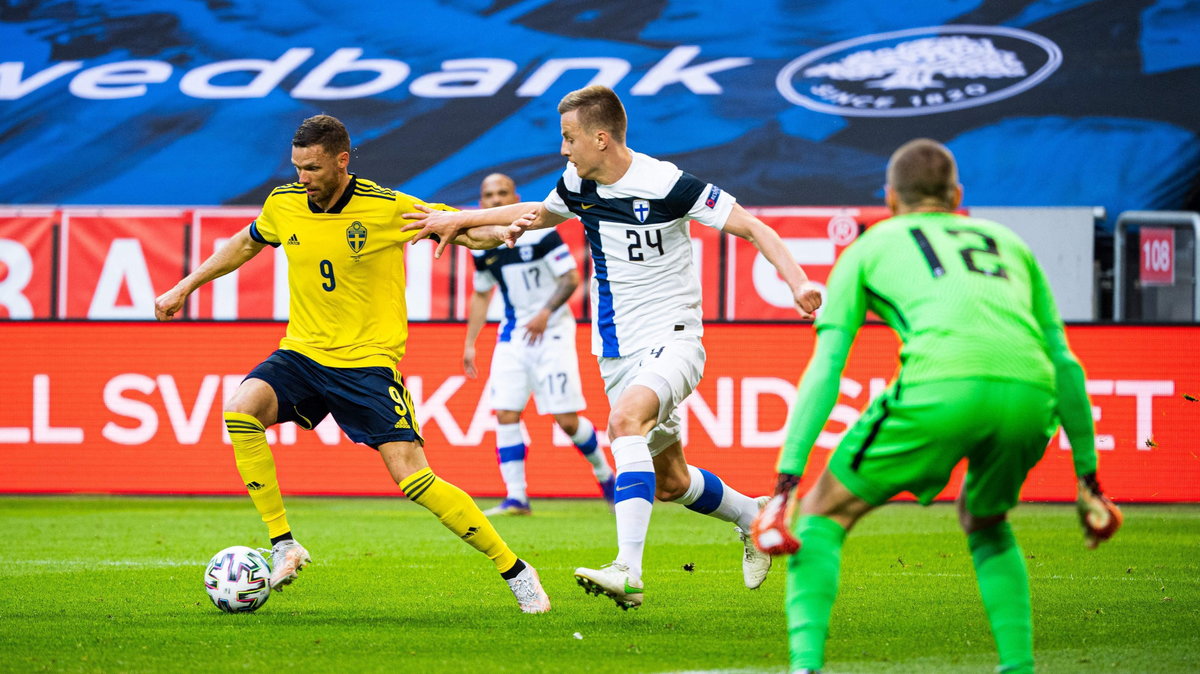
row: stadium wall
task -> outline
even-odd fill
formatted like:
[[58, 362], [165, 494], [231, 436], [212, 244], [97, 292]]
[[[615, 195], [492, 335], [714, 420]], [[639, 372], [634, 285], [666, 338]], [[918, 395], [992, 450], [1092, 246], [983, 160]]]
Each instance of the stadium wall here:
[[[0, 319], [153, 320], [153, 301], [256, 217], [259, 209], [242, 207], [165, 208], [124, 206], [100, 208], [0, 207]], [[704, 319], [795, 321], [791, 291], [751, 243], [698, 225], [691, 230], [691, 243], [704, 298]], [[1047, 274], [1063, 316], [1069, 320], [1092, 320], [1094, 299], [1092, 240], [1093, 217], [1091, 208], [1031, 209], [1002, 209], [1002, 219], [1029, 242]], [[813, 280], [823, 284], [838, 255], [865, 229], [890, 215], [884, 206], [750, 207], [751, 211], [776, 230]], [[187, 318], [220, 320], [286, 320], [288, 316], [287, 260], [282, 247], [265, 251], [239, 269], [198, 290], [189, 300]], [[405, 249], [408, 315], [415, 320], [465, 320], [473, 268], [468, 250], [455, 247], [448, 259], [434, 260], [430, 243], [416, 243]], [[582, 227], [574, 219], [557, 228], [573, 252], [584, 281], [570, 301], [576, 317], [588, 318], [588, 283], [591, 271]], [[489, 317], [497, 321], [504, 313], [498, 292]]]
[[[0, 492], [24, 493], [243, 494], [221, 418], [221, 405], [251, 368], [274, 349], [285, 328], [278, 322], [189, 322], [181, 323], [30, 321], [4, 324], [0, 337]], [[1088, 371], [1105, 490], [1121, 501], [1200, 502], [1200, 447], [1193, 432], [1200, 404], [1200, 327], [1072, 325], [1068, 336]], [[813, 332], [809, 325], [713, 324], [706, 331], [708, 358], [704, 381], [683, 407], [689, 460], [715, 471], [738, 489], [759, 494], [772, 488], [775, 457], [796, 384], [812, 348]], [[483, 380], [466, 378], [461, 371], [462, 324], [426, 323], [412, 325], [410, 348], [401, 368], [415, 403], [433, 469], [476, 496], [499, 496], [503, 489], [494, 460], [492, 421]], [[351, 443], [328, 419], [311, 433], [287, 424], [269, 431], [286, 494], [384, 495], [397, 493], [374, 451]], [[873, 324], [865, 328], [841, 384], [842, 396], [810, 460], [809, 481], [847, 426], [895, 372], [897, 342], [889, 329]], [[587, 466], [547, 418], [525, 415], [530, 440], [529, 483], [531, 496], [588, 497], [598, 493]], [[1062, 437], [1055, 438], [1025, 487], [1026, 500], [1071, 501], [1075, 497], [1070, 454]], [[603, 428], [608, 408], [594, 359], [588, 357], [590, 338], [585, 325], [576, 333], [589, 416]], [[480, 337], [481, 370], [489, 367], [493, 326]], [[961, 469], [941, 497], [955, 497]]]

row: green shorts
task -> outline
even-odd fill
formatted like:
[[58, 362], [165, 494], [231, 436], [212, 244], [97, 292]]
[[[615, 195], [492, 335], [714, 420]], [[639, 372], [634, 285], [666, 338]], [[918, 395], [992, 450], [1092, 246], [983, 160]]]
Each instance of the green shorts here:
[[881, 505], [901, 492], [910, 492], [926, 506], [946, 487], [954, 468], [964, 457], [969, 462], [964, 488], [968, 512], [980, 518], [1004, 513], [1017, 504], [1020, 490], [1030, 469], [1039, 461], [1056, 426], [1055, 396], [1042, 388], [1017, 381], [980, 379], [931, 382], [900, 387], [899, 381], [874, 400], [855, 425], [851, 427], [829, 461], [829, 471], [856, 496], [874, 505]]

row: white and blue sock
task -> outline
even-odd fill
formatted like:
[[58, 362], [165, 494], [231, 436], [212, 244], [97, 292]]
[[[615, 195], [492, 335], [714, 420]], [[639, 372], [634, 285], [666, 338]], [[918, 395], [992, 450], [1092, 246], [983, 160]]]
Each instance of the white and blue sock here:
[[527, 504], [528, 500], [526, 492], [527, 487], [525, 469], [526, 447], [519, 422], [511, 424], [498, 424], [496, 430], [496, 450], [499, 467], [507, 492], [507, 497]]
[[718, 519], [736, 524], [748, 533], [751, 524], [759, 509], [757, 502], [726, 485], [721, 479], [711, 472], [688, 465], [690, 484], [688, 490], [675, 501], [698, 513], [709, 515]]
[[591, 464], [596, 480], [601, 483], [605, 482], [612, 476], [613, 472], [606, 460], [603, 452], [599, 448], [597, 435], [593, 424], [586, 417], [578, 417], [578, 429], [571, 437], [572, 442], [583, 456]]
[[644, 547], [651, 514], [656, 484], [653, 462], [646, 439], [642, 436], [625, 436], [614, 439], [611, 444], [616, 466], [616, 488], [614, 505], [618, 544], [618, 554], [615, 561], [628, 566], [630, 575], [635, 579], [641, 578]]

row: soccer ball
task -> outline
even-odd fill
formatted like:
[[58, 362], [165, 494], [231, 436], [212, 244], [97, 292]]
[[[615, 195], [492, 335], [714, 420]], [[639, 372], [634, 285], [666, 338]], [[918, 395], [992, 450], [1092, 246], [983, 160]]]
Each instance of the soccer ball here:
[[216, 553], [207, 565], [205, 572], [205, 588], [214, 605], [223, 611], [232, 613], [253, 611], [265, 604], [269, 597], [271, 589], [269, 583], [271, 568], [266, 558], [257, 550], [244, 546], [231, 546]]

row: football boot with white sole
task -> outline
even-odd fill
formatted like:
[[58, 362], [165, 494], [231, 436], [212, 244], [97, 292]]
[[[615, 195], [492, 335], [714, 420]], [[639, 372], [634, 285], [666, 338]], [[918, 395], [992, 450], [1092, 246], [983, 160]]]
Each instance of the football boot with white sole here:
[[574, 573], [575, 581], [589, 594], [610, 596], [623, 610], [639, 607], [643, 603], [644, 586], [640, 579], [632, 578], [626, 565], [614, 562], [597, 569], [577, 568]]

